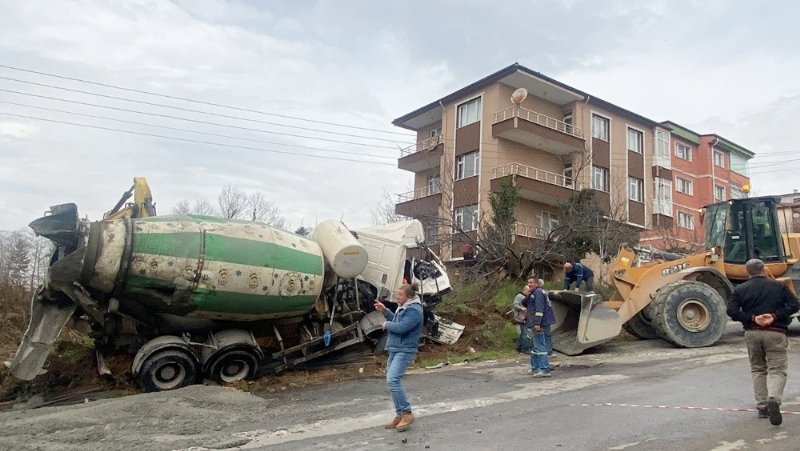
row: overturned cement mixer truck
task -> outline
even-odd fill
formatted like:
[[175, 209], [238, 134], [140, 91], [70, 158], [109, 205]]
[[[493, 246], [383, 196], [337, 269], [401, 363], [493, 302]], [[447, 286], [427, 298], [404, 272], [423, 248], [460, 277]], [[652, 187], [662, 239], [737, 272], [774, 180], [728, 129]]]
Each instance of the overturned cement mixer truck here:
[[55, 340], [68, 322], [92, 327], [100, 372], [108, 371], [103, 357], [123, 352], [134, 356], [131, 371], [146, 391], [169, 390], [192, 384], [206, 378], [222, 382], [231, 382], [281, 370], [358, 343], [366, 343], [381, 347], [383, 316], [371, 308], [377, 296], [391, 303], [394, 289], [404, 281], [419, 282], [426, 319], [426, 333], [434, 340], [450, 341], [448, 322], [429, 311], [451, 287], [442, 263], [425, 245], [422, 225], [416, 220], [350, 231], [339, 221], [324, 221], [315, 228], [311, 239], [259, 223], [193, 215], [130, 217], [90, 222], [80, 220], [74, 203], [52, 207], [50, 213], [30, 224], [34, 231], [57, 244], [45, 282], [33, 296], [30, 325], [10, 366], [13, 376], [28, 381], [40, 374]]

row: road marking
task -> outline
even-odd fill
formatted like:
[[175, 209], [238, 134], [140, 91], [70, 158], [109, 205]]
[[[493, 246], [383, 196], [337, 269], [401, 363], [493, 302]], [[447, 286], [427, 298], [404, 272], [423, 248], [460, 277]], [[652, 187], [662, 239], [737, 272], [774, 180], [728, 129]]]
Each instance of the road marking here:
[[643, 443], [647, 443], [652, 441], [659, 440], [656, 438], [654, 436], [643, 441], [634, 442], [620, 445], [618, 446], [608, 448], [609, 451], [618, 451], [626, 449], [631, 447], [635, 447]]
[[[454, 401], [446, 401], [414, 407], [414, 413], [418, 418], [491, 406], [516, 401], [529, 399], [613, 383], [629, 379], [627, 375], [614, 374], [610, 375], [595, 375], [575, 378], [542, 380], [516, 385], [519, 389], [490, 396]], [[249, 439], [248, 443], [239, 449], [263, 447], [295, 441], [349, 433], [360, 430], [379, 427], [390, 419], [391, 410], [387, 409], [379, 412], [371, 412], [352, 417], [323, 420], [312, 423], [299, 424], [276, 430], [261, 429], [233, 434], [237, 437]]]
[[[758, 410], [750, 408], [737, 408], [715, 407], [683, 406], [648, 405], [621, 403], [595, 403], [591, 404], [585, 403], [583, 404], [572, 404], [572, 406], [591, 407], [619, 407], [642, 408], [661, 409], [684, 410], [716, 411], [727, 412], [750, 412], [754, 413]], [[788, 415], [800, 415], [800, 412], [794, 411], [782, 411], [783, 414]]]

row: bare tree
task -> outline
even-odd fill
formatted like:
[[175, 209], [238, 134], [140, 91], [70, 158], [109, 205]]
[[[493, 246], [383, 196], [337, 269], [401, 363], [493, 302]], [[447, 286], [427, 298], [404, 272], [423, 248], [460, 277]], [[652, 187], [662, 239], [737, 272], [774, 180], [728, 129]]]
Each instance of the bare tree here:
[[395, 210], [395, 200], [391, 194], [384, 190], [381, 195], [380, 200], [371, 208], [371, 225], [381, 225], [403, 221], [408, 219], [407, 217], [397, 214]]
[[214, 216], [218, 214], [217, 211], [211, 203], [205, 198], [196, 199], [192, 207], [191, 212], [194, 214], [201, 215]]
[[223, 218], [232, 219], [242, 218], [246, 212], [248, 201], [248, 195], [234, 185], [228, 184], [222, 187], [222, 190], [217, 198], [218, 202], [219, 212]]
[[31, 262], [31, 240], [28, 234], [24, 231], [16, 231], [11, 233], [8, 250], [7, 265], [7, 277], [10, 282], [15, 285], [25, 285], [28, 280], [28, 276]]
[[191, 203], [187, 198], [178, 202], [173, 208], [172, 213], [177, 214], [183, 215], [188, 214], [192, 212]]
[[256, 191], [247, 196], [246, 211], [248, 219], [257, 222], [262, 222], [275, 227], [282, 228], [285, 226], [285, 218], [283, 218], [277, 206], [266, 198], [266, 197], [261, 191]]

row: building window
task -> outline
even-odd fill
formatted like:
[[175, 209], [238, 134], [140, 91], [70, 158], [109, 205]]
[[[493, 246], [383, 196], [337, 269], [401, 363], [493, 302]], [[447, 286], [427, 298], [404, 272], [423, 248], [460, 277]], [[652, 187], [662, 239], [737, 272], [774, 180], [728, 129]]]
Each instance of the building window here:
[[656, 130], [656, 155], [654, 165], [669, 168], [671, 167], [669, 147], [670, 134], [668, 132], [661, 130]]
[[643, 153], [644, 146], [643, 139], [643, 133], [640, 131], [631, 128], [627, 128], [627, 142], [628, 150], [639, 153]]
[[456, 208], [455, 221], [458, 228], [462, 231], [473, 231], [478, 229], [478, 204], [473, 204], [467, 206]]
[[731, 153], [730, 156], [730, 169], [733, 171], [743, 175], [747, 175], [748, 171], [748, 160], [745, 158], [737, 154]]
[[731, 194], [731, 198], [734, 199], [739, 199], [744, 198], [744, 193], [740, 187], [736, 185], [731, 185], [730, 188]]
[[458, 107], [458, 128], [463, 127], [479, 121], [481, 116], [481, 98], [479, 97], [463, 104]]
[[683, 212], [678, 212], [678, 225], [683, 228], [691, 230], [694, 230], [694, 215]]
[[691, 147], [681, 143], [676, 143], [676, 147], [675, 154], [678, 158], [689, 161], [692, 161], [692, 151]]
[[480, 161], [479, 152], [475, 151], [459, 156], [457, 160], [456, 169], [456, 180], [458, 180], [478, 175], [479, 171]]
[[559, 227], [558, 215], [555, 213], [547, 211], [541, 211], [538, 216], [539, 222], [539, 228], [545, 233], [543, 234], [548, 234]]
[[657, 177], [654, 179], [655, 201], [655, 212], [667, 216], [672, 216], [672, 181], [664, 178]]
[[726, 200], [725, 195], [725, 190], [724, 186], [716, 185], [714, 187], [714, 195], [716, 200], [718, 201], [722, 201]]
[[568, 188], [574, 188], [573, 171], [572, 163], [565, 163], [563, 173], [564, 179], [564, 186]]
[[676, 191], [685, 194], [689, 195], [693, 195], [693, 182], [684, 178], [676, 177], [675, 181], [676, 187]]
[[432, 129], [429, 133], [429, 137], [431, 138], [435, 138], [441, 135], [442, 129], [441, 127], [439, 127]]
[[593, 189], [605, 192], [609, 192], [608, 173], [608, 169], [600, 167], [593, 167], [592, 180], [592, 185]]
[[718, 151], [714, 151], [713, 154], [713, 159], [714, 165], [725, 168], [724, 159], [724, 155], [723, 153]]
[[603, 117], [592, 114], [592, 137], [608, 142], [609, 140], [609, 120]]
[[428, 191], [428, 195], [433, 195], [441, 193], [441, 177], [438, 173], [436, 174], [432, 174], [428, 176], [428, 181], [427, 185]]
[[639, 202], [643, 202], [643, 180], [633, 177], [629, 177], [629, 200]]

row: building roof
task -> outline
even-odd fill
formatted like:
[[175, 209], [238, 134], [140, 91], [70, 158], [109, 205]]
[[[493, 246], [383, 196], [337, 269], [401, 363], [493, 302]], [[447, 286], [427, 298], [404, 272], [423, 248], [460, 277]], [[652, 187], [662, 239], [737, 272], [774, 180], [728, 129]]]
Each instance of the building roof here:
[[754, 158], [755, 153], [717, 134], [700, 134], [672, 121], [665, 121], [660, 125], [670, 129], [672, 134], [695, 144], [700, 144], [700, 137], [714, 137], [716, 140], [713, 145], [729, 152], [736, 153], [748, 159]]
[[537, 78], [573, 94], [578, 98], [597, 104], [607, 109], [632, 118], [651, 126], [655, 126], [659, 123], [645, 117], [579, 90], [526, 67], [515, 62], [515, 63], [424, 106], [402, 116], [392, 121], [393, 125], [414, 130], [414, 128], [406, 124], [409, 120], [438, 108], [443, 104], [449, 103], [460, 99], [472, 92], [476, 91], [497, 82], [518, 72]]

